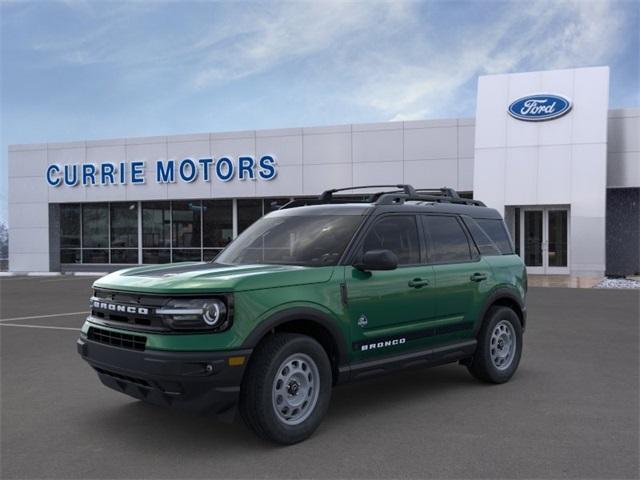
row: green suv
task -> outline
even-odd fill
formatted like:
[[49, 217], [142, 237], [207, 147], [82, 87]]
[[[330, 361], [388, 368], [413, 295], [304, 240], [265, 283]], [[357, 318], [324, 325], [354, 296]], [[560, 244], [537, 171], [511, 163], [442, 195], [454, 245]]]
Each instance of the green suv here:
[[373, 190], [389, 186], [354, 187], [324, 192], [311, 206], [292, 202], [258, 220], [209, 263], [186, 263], [137, 267], [112, 273], [96, 281], [87, 319], [77, 343], [78, 352], [93, 367], [104, 385], [153, 404], [187, 408], [232, 419], [237, 405], [244, 420], [261, 437], [287, 445], [307, 439], [319, 425], [328, 407], [333, 386], [404, 368], [460, 362], [477, 379], [498, 384], [509, 380], [519, 365], [526, 318], [526, 269], [515, 252], [500, 214], [476, 200], [463, 199], [453, 189], [417, 190], [409, 185], [393, 185], [394, 190], [378, 191], [360, 199], [335, 193], [362, 188]]

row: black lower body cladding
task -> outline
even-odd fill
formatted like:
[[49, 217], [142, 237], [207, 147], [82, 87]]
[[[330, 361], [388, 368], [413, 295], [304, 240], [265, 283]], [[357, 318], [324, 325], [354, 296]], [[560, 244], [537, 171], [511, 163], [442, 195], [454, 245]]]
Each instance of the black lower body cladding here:
[[[244, 350], [217, 352], [193, 352], [139, 351], [106, 345], [82, 337], [77, 340], [77, 352], [94, 368], [103, 384], [117, 391], [156, 405], [176, 407], [199, 413], [217, 414], [224, 418], [224, 414], [233, 410], [238, 401], [243, 374], [252, 351]], [[230, 366], [228, 358], [245, 356], [242, 365]]]

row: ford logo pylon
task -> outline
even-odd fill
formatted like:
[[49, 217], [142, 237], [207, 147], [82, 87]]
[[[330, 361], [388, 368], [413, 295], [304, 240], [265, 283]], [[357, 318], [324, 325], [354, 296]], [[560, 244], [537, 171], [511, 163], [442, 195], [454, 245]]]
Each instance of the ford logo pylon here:
[[572, 103], [569, 99], [559, 95], [551, 94], [536, 94], [523, 97], [516, 100], [509, 105], [508, 111], [511, 116], [519, 120], [536, 122], [550, 120], [561, 117], [570, 111], [572, 107]]

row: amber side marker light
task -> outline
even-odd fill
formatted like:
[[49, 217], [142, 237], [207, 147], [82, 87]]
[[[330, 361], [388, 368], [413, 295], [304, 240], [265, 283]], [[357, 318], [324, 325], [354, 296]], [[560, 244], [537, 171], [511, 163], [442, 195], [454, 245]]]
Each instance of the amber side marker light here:
[[228, 360], [228, 365], [231, 366], [240, 366], [244, 364], [245, 362], [245, 356], [235, 356], [233, 357], [229, 357]]

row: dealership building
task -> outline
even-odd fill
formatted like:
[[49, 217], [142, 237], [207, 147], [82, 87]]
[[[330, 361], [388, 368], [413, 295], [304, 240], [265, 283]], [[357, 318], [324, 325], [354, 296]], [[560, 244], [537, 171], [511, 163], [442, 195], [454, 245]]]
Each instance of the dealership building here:
[[133, 264], [209, 260], [256, 219], [292, 198], [312, 198], [326, 189], [356, 185], [409, 183], [418, 188], [449, 187], [499, 210], [504, 216], [519, 254], [532, 274], [627, 275], [640, 273], [640, 108], [609, 109], [609, 67], [586, 68], [483, 76], [478, 78], [476, 118], [444, 119], [116, 139], [9, 146], [9, 215], [10, 243], [9, 270], [14, 271], [105, 271]]

